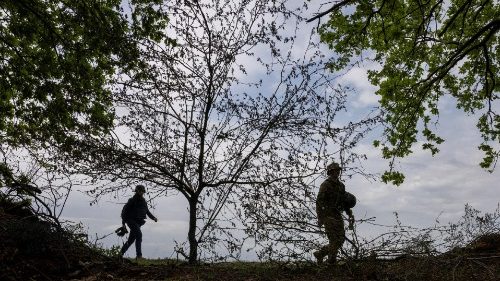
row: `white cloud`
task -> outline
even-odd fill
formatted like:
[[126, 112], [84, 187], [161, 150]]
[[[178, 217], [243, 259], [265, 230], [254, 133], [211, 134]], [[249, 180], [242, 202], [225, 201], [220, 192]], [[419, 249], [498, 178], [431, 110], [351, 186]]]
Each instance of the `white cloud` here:
[[[498, 172], [490, 173], [479, 167], [483, 154], [477, 150], [477, 145], [481, 139], [475, 127], [475, 117], [467, 116], [453, 107], [453, 103], [443, 103], [442, 114], [436, 131], [447, 141], [438, 147], [442, 151], [433, 157], [428, 151], [423, 151], [418, 144], [413, 154], [406, 158], [401, 160], [397, 166], [406, 176], [405, 182], [401, 186], [397, 187], [379, 182], [370, 183], [361, 176], [357, 176], [351, 180], [346, 180], [347, 189], [354, 193], [359, 199], [359, 204], [355, 209], [355, 214], [360, 217], [377, 217], [377, 222], [383, 224], [394, 224], [395, 219], [392, 213], [397, 211], [403, 224], [419, 227], [432, 226], [436, 218], [440, 218], [440, 223], [456, 222], [463, 214], [465, 204], [469, 204], [473, 207], [484, 212], [494, 212], [499, 202], [498, 194], [500, 178]], [[368, 154], [369, 160], [364, 164], [368, 172], [381, 173], [388, 168], [388, 161], [382, 159], [380, 151], [369, 144], [362, 144], [356, 151]], [[372, 226], [363, 226], [361, 235], [375, 234], [386, 229], [378, 229]]]
[[348, 86], [354, 89], [358, 94], [357, 98], [353, 102], [354, 107], [364, 107], [373, 106], [377, 105], [380, 98], [375, 93], [378, 88], [373, 85], [369, 82], [368, 77], [367, 69], [358, 67], [354, 67], [349, 71], [337, 80], [340, 85], [344, 86]]

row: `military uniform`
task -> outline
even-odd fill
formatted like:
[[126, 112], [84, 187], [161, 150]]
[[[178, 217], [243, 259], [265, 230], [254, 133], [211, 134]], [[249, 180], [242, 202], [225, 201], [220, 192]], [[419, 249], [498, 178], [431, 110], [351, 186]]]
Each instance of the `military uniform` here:
[[[345, 194], [345, 185], [335, 175], [331, 175], [321, 184], [316, 203], [316, 210], [318, 218], [318, 222], [321, 227], [323, 224], [330, 244], [324, 246], [318, 251], [313, 253], [319, 263], [321, 263], [324, 257], [328, 255], [328, 263], [335, 263], [337, 254], [345, 239], [345, 235], [344, 222], [342, 217], [343, 205], [343, 198]], [[336, 169], [340, 169], [339, 165], [335, 163], [328, 166], [329, 168]], [[351, 218], [352, 214], [350, 209], [346, 211]]]

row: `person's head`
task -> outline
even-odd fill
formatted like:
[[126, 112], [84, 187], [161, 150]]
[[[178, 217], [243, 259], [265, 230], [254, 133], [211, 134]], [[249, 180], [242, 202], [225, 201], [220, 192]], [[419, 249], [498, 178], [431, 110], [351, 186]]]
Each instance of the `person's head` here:
[[338, 164], [339, 163], [333, 162], [332, 163], [328, 165], [326, 171], [327, 169], [327, 175], [330, 176], [338, 177], [340, 175], [341, 169], [340, 165]]
[[137, 185], [135, 188], [135, 192], [140, 195], [141, 195], [141, 196], [145, 194], [146, 190], [144, 186], [142, 185]]

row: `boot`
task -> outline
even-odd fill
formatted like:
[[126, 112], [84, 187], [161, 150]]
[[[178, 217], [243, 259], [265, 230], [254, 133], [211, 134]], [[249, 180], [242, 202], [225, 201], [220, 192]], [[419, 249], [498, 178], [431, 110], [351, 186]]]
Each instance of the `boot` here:
[[321, 255], [320, 251], [316, 251], [314, 252], [313, 253], [313, 254], [317, 261], [317, 264], [320, 265], [324, 262], [323, 261], [324, 256]]

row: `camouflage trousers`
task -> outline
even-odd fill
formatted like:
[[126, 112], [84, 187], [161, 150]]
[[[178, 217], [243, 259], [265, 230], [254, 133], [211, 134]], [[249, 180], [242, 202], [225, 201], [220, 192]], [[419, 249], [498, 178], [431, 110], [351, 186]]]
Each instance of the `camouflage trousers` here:
[[335, 263], [336, 261], [337, 254], [345, 240], [345, 234], [344, 223], [341, 215], [338, 216], [333, 216], [325, 218], [323, 222], [329, 243], [329, 244], [322, 247], [315, 254], [318, 261], [322, 261], [325, 256], [328, 256], [328, 263]]

